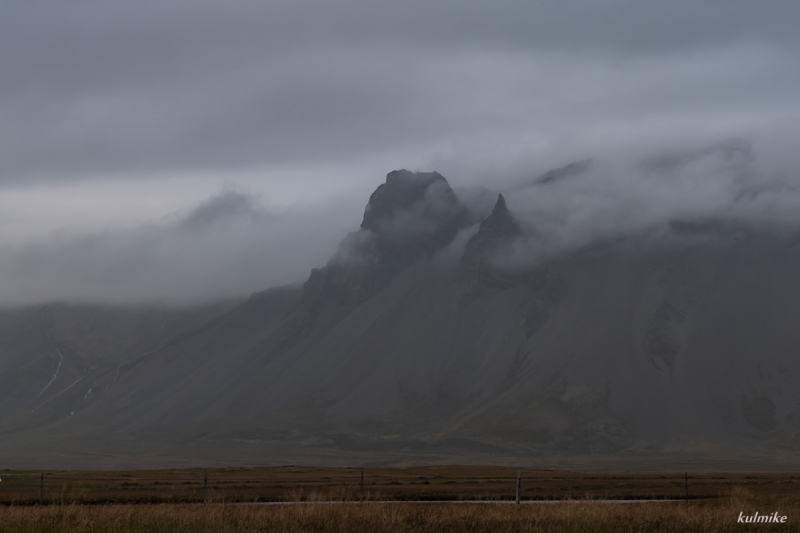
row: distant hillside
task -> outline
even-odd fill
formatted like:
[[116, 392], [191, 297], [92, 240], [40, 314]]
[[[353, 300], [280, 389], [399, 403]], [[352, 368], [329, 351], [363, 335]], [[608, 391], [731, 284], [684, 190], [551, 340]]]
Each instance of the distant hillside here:
[[[440, 174], [396, 171], [370, 197], [360, 229], [346, 237], [330, 263], [312, 271], [304, 286], [271, 288], [239, 303], [176, 311], [56, 305], [0, 313], [0, 452], [11, 461], [32, 463], [39, 459], [117, 464], [155, 457], [163, 463], [202, 459], [219, 463], [276, 462], [305, 455], [323, 463], [345, 458], [432, 457], [436, 461], [463, 462], [490, 457], [635, 457], [640, 465], [664, 457], [747, 457], [750, 464], [793, 460], [800, 448], [800, 240], [724, 223], [685, 221], [671, 225], [664, 243], [644, 235], [602, 243], [560, 255], [513, 262], [524, 242], [536, 237], [509, 209], [502, 194], [486, 219], [476, 220]], [[584, 170], [584, 162], [533, 184]]]

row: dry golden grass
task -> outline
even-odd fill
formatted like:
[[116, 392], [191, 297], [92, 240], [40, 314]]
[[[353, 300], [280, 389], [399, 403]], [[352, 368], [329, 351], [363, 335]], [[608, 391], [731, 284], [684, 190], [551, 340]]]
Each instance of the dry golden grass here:
[[[105, 505], [91, 506], [69, 505], [0, 507], [0, 532], [107, 533], [138, 532], [159, 533], [196, 532], [323, 532], [394, 533], [553, 532], [632, 532], [651, 531], [683, 533], [699, 532], [764, 531], [800, 531], [800, 504], [797, 499], [783, 497], [755, 497], [748, 490], [735, 488], [728, 497], [703, 502], [623, 504], [580, 502], [516, 505], [511, 504], [377, 503], [348, 503], [330, 504], [315, 502], [298, 505], [278, 505], [256, 506], [169, 504], [143, 505]], [[760, 525], [736, 524], [740, 511], [765, 514], [777, 511], [789, 517], [786, 524]]]
[[[691, 501], [618, 504], [574, 500], [586, 498], [680, 498], [684, 495], [683, 474], [678, 472], [622, 472], [590, 473], [523, 470], [523, 499], [572, 499], [559, 504], [514, 504], [380, 503], [384, 499], [428, 500], [443, 499], [513, 499], [516, 469], [489, 467], [430, 467], [365, 469], [365, 503], [357, 503], [361, 469], [292, 467], [209, 469], [209, 500], [215, 503], [205, 506], [193, 502], [202, 501], [202, 469], [111, 472], [45, 472], [45, 506], [20, 505], [38, 501], [40, 472], [3, 471], [0, 504], [0, 533], [61, 532], [272, 532], [612, 532], [663, 531], [667, 532], [800, 531], [800, 476], [793, 473], [690, 473]], [[763, 515], [777, 511], [789, 517], [786, 524], [736, 524], [740, 512], [750, 515], [757, 511]], [[230, 505], [231, 501], [280, 500], [295, 503], [275, 505]], [[89, 501], [106, 505], [80, 505]]]

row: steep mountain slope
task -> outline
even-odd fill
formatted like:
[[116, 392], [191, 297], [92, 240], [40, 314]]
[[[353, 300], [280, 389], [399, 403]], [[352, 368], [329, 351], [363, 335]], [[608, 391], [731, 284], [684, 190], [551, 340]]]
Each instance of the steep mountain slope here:
[[[298, 449], [381, 451], [446, 449], [454, 462], [476, 454], [591, 454], [634, 453], [652, 457], [661, 452], [770, 456], [777, 450], [796, 455], [800, 444], [800, 357], [800, 276], [800, 250], [796, 239], [737, 229], [733, 238], [715, 226], [692, 225], [693, 239], [655, 247], [649, 238], [630, 238], [511, 268], [502, 258], [528, 235], [500, 195], [491, 214], [477, 226], [442, 176], [394, 171], [370, 198], [360, 230], [346, 237], [338, 254], [324, 267], [313, 271], [304, 286], [270, 289], [137, 357], [117, 357], [104, 380], [79, 380], [32, 414], [21, 411], [3, 419], [3, 432], [24, 443], [27, 435], [58, 435], [87, 447], [86, 435], [160, 444], [162, 456], [177, 458], [187, 447], [212, 442], [220, 462], [234, 443], [257, 443], [268, 451], [290, 443]], [[44, 387], [48, 373], [39, 372], [36, 387]], [[453, 246], [467, 240], [455, 262]]]
[[87, 403], [99, 384], [128, 360], [153, 352], [180, 333], [189, 330], [231, 309], [238, 302], [224, 302], [188, 309], [142, 308], [137, 309], [85, 304], [51, 304], [16, 310], [0, 310], [0, 420], [0, 424], [35, 425], [48, 410], [58, 405], [59, 412], [72, 412], [63, 401], [74, 390], [82, 390], [81, 394]]

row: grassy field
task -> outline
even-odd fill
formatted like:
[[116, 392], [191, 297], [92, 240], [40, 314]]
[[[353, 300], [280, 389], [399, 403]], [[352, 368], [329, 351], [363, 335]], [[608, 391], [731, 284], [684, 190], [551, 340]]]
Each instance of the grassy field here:
[[[516, 469], [489, 467], [364, 468], [364, 503], [360, 501], [360, 469], [292, 467], [281, 467], [208, 469], [209, 505], [203, 505], [203, 469], [182, 469], [143, 471], [62, 471], [40, 472], [4, 470], [0, 475], [0, 533], [123, 532], [417, 532], [618, 532], [663, 531], [667, 532], [800, 531], [800, 475], [789, 473], [690, 473], [689, 485], [691, 500], [620, 504], [599, 502], [592, 499], [682, 498], [685, 492], [683, 472], [637, 472], [591, 473], [535, 470], [523, 470], [522, 497], [526, 500], [560, 499], [562, 503], [523, 504], [519, 506], [508, 503], [514, 496]], [[788, 517], [785, 524], [737, 524], [739, 513], [752, 514], [766, 515], [777, 512]], [[443, 500], [506, 500], [506, 503], [417, 503], [413, 502]], [[235, 502], [282, 501], [288, 504], [234, 506]], [[36, 505], [42, 480], [44, 505]], [[409, 500], [401, 503], [382, 503], [382, 500]]]
[[[192, 504], [8, 506], [0, 507], [0, 532], [26, 533], [143, 532], [153, 533], [204, 532], [336, 532], [359, 533], [442, 532], [446, 533], [501, 532], [634, 532], [649, 531], [685, 533], [698, 532], [769, 531], [800, 532], [800, 506], [797, 499], [756, 496], [744, 489], [734, 488], [728, 497], [690, 502], [688, 506], [681, 502], [669, 502], [634, 504], [613, 504], [592, 502], [520, 505], [491, 503], [483, 504], [346, 503], [333, 505], [321, 503], [298, 505], [205, 505]], [[776, 511], [789, 517], [785, 524], [737, 524], [739, 512], [752, 513], [768, 514]]]
[[[41, 486], [44, 503], [176, 503], [202, 502], [204, 495], [204, 469], [169, 469], [146, 471], [0, 471], [0, 504], [38, 504]], [[296, 467], [208, 468], [208, 500], [214, 502], [292, 501], [314, 498], [321, 494], [340, 501], [360, 499], [360, 469]], [[451, 466], [445, 467], [387, 468], [364, 468], [364, 496], [371, 500], [509, 500], [514, 498], [517, 470], [512, 468]], [[683, 499], [684, 491], [684, 472], [627, 472], [589, 473], [522, 469], [522, 498], [534, 500], [549, 499]], [[689, 472], [690, 499], [726, 498], [736, 486], [757, 497], [770, 497], [800, 500], [800, 473], [749, 473]]]

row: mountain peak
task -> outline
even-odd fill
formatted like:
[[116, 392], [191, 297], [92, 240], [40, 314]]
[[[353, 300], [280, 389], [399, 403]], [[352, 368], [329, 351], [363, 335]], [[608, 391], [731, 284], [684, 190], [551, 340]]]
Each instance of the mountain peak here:
[[361, 230], [367, 232], [380, 257], [399, 266], [406, 266], [432, 253], [451, 242], [459, 230], [470, 225], [471, 214], [460, 201], [444, 177], [436, 172], [411, 172], [404, 169], [388, 173], [386, 180], [372, 194], [365, 209]]
[[492, 212], [481, 224], [479, 233], [482, 231], [489, 234], [495, 238], [512, 238], [521, 234], [522, 230], [519, 224], [509, 210], [504, 197], [502, 194], [498, 194], [498, 198]]
[[499, 193], [497, 201], [490, 215], [481, 223], [478, 231], [467, 243], [462, 260], [462, 267], [470, 269], [482, 264], [486, 259], [500, 247], [510, 244], [514, 239], [522, 234], [522, 228], [507, 207], [505, 198]]
[[380, 234], [387, 226], [392, 224], [392, 219], [405, 212], [414, 211], [413, 215], [441, 215], [460, 210], [462, 206], [444, 177], [437, 172], [412, 172], [402, 169], [388, 173], [385, 182], [377, 187], [370, 197], [365, 210], [361, 228]]
[[469, 226], [471, 219], [470, 213], [457, 197], [445, 178], [437, 172], [413, 172], [403, 169], [388, 173], [385, 182], [377, 187], [370, 197], [366, 207], [360, 230], [352, 233], [343, 241], [337, 254], [325, 267], [313, 271], [304, 286], [303, 306], [309, 318], [306, 322], [311, 323], [316, 312], [328, 301], [346, 305], [362, 303], [380, 291], [403, 269], [433, 254], [451, 242], [459, 230]]
[[510, 215], [506, 203], [504, 196], [502, 194], [498, 194], [498, 198], [493, 208], [491, 216], [501, 216]]

